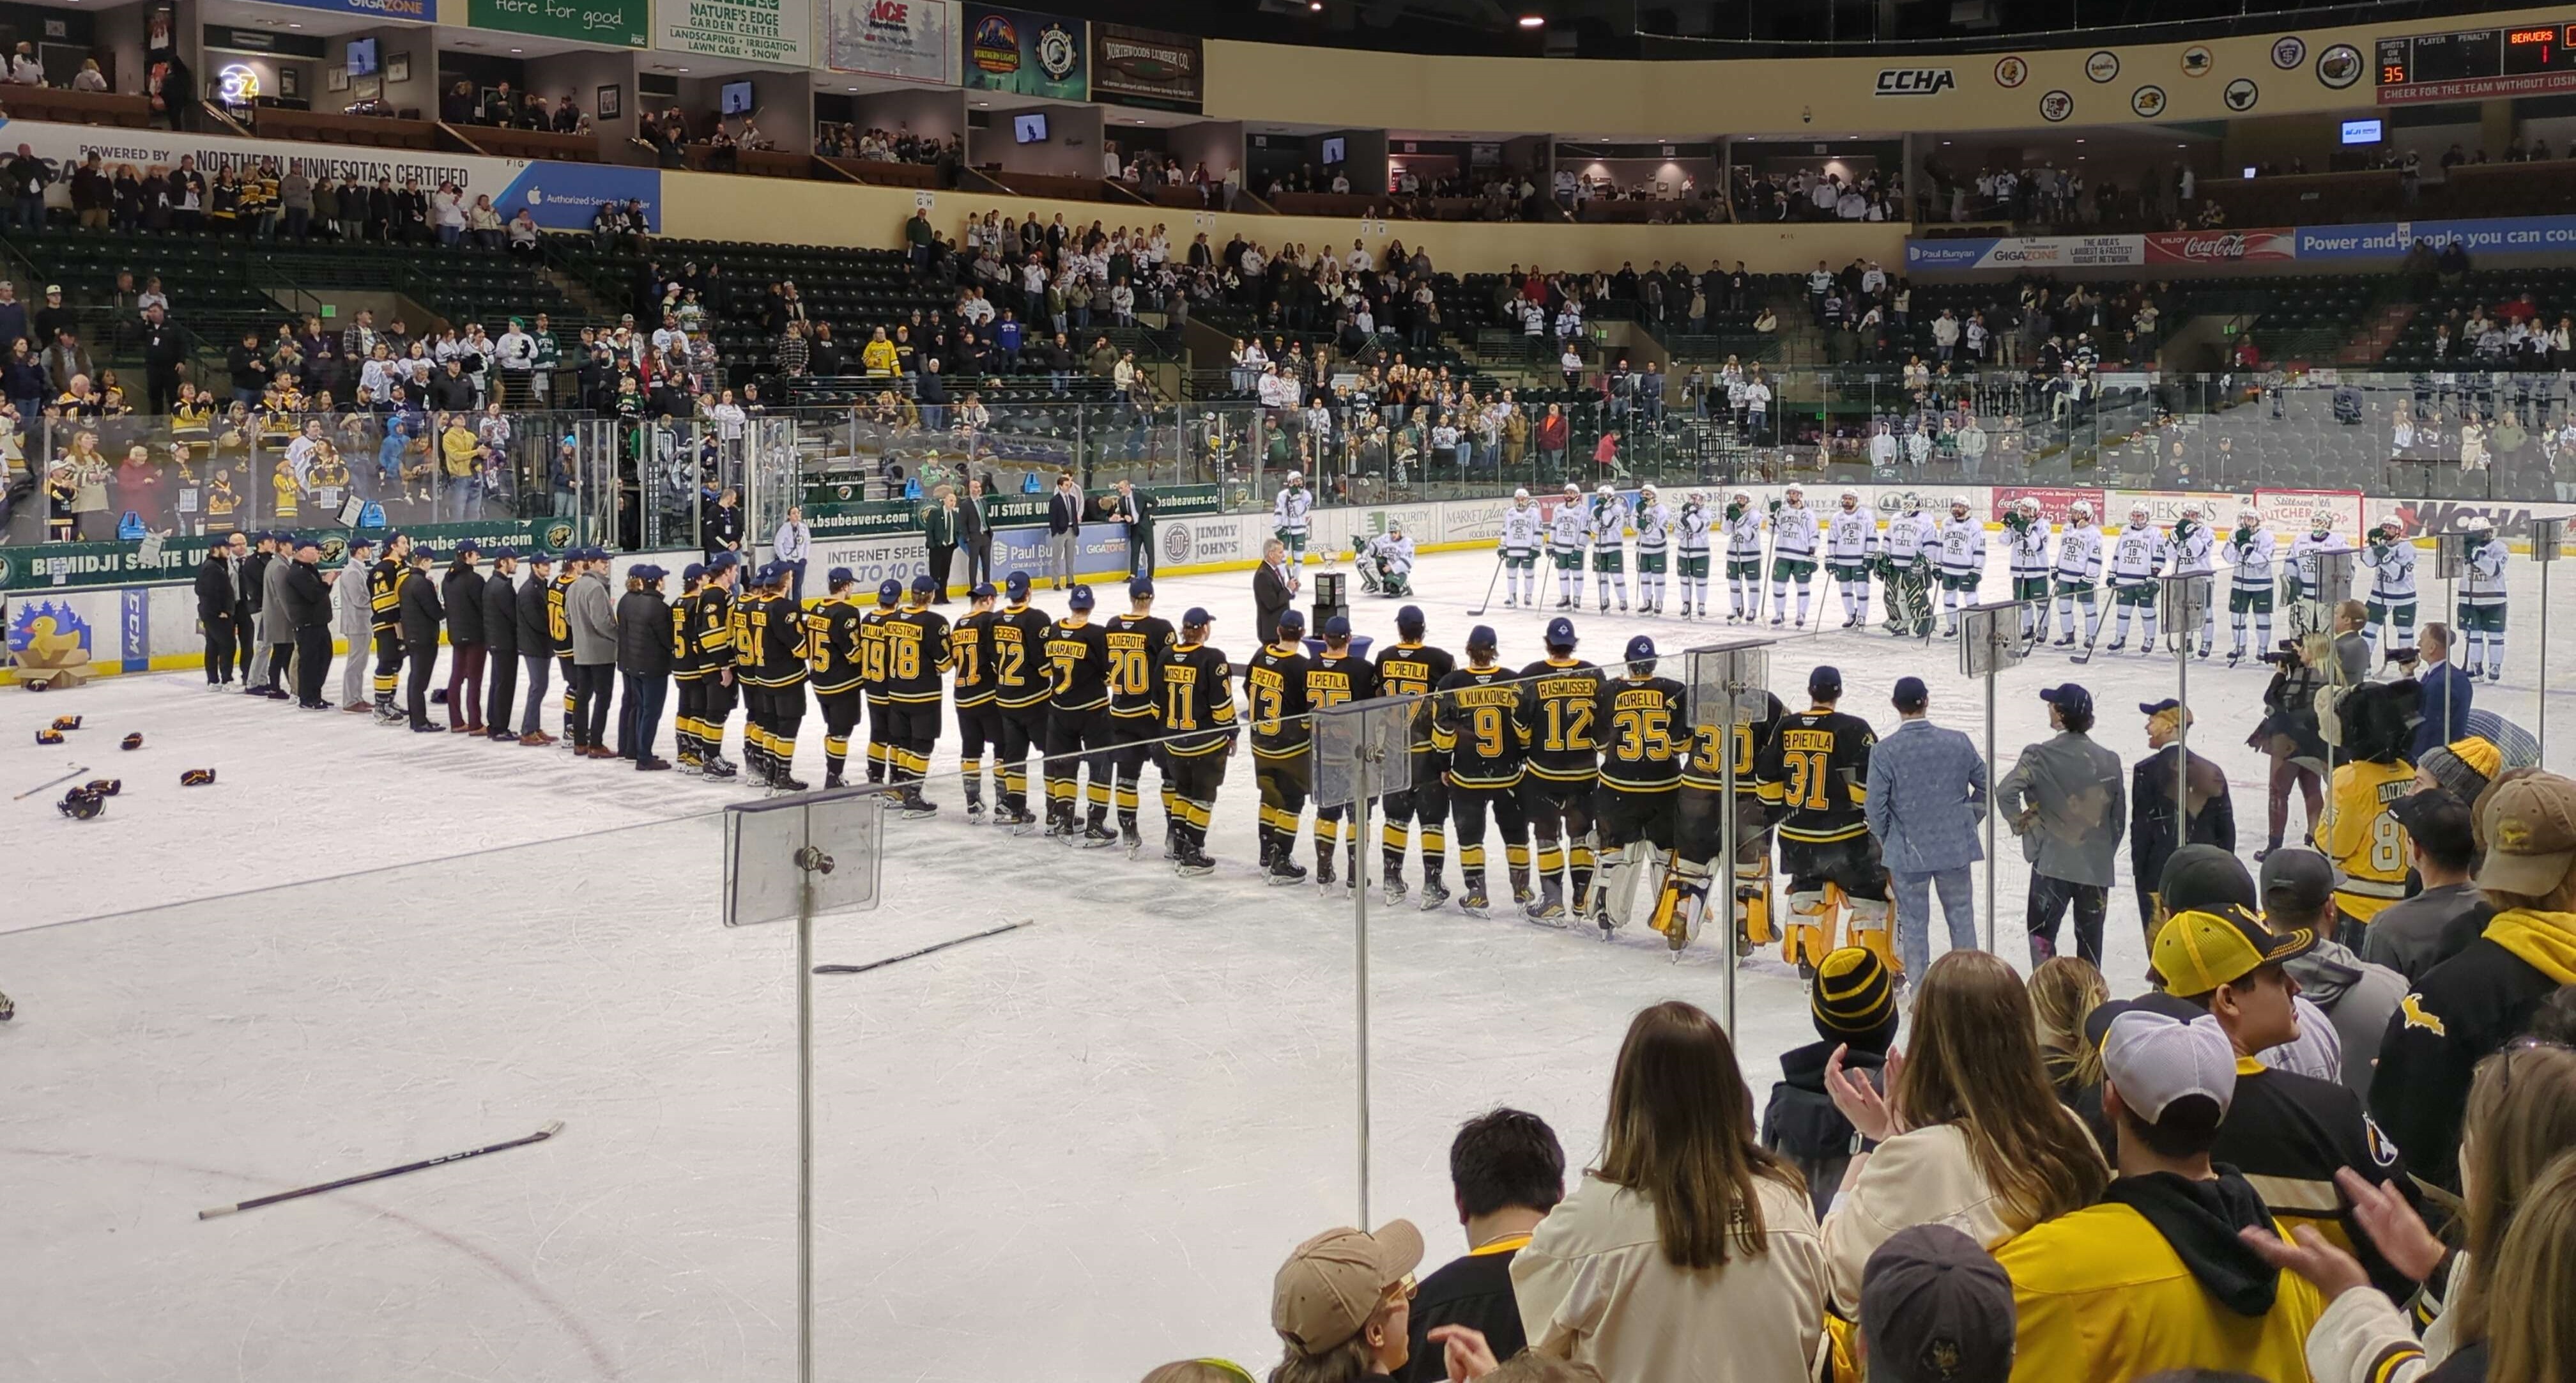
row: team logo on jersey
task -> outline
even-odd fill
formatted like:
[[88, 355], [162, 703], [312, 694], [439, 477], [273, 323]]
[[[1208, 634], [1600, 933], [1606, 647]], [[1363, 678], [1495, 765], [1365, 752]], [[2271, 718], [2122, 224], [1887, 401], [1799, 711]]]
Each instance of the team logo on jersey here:
[[2394, 1166], [2398, 1158], [2399, 1150], [2370, 1116], [2365, 1112], [2365, 1136], [2369, 1151], [2376, 1165], [2384, 1168]]
[[2084, 70], [2087, 78], [2098, 84], [2106, 84], [2116, 79], [2120, 72], [2121, 64], [2119, 56], [2115, 52], [2100, 49], [2087, 57]]
[[2447, 1029], [2442, 1019], [2421, 1008], [2420, 995], [2411, 992], [2401, 1001], [2401, 1015], [2404, 1028], [2422, 1029], [2437, 1037], [2447, 1037]]

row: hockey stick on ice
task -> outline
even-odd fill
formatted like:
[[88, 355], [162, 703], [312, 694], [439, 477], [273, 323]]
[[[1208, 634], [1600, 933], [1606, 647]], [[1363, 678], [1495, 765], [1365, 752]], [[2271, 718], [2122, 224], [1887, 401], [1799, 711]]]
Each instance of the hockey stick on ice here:
[[1504, 555], [1498, 550], [1493, 571], [1489, 576], [1488, 588], [1478, 606], [1468, 612], [1470, 618], [1481, 617], [1489, 609], [1491, 593], [1495, 583], [1504, 569], [1506, 562]]
[[560, 1132], [564, 1126], [562, 1121], [553, 1119], [528, 1136], [376, 1171], [199, 1211], [198, 1219], [206, 1220], [359, 1184], [388, 1178], [448, 1163], [544, 1141]]
[[78, 777], [89, 771], [87, 765], [74, 768], [58, 777], [48, 780], [14, 796], [13, 801], [24, 799], [53, 786]]
[[1037, 919], [1030, 918], [931, 945], [905, 953], [858, 965], [831, 964], [814, 966], [813, 973], [839, 975], [864, 973], [928, 955], [970, 942], [1033, 926]]

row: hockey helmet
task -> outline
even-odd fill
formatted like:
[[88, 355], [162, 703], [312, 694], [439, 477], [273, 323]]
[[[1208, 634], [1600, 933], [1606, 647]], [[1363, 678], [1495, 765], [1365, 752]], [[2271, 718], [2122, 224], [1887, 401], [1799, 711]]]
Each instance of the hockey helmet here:
[[2257, 510], [2250, 508], [2241, 508], [2236, 512], [2235, 521], [2239, 527], [2255, 527], [2260, 525], [2260, 516]]
[[2191, 501], [2183, 504], [2180, 510], [2180, 517], [2188, 519], [2198, 519], [2203, 517], [2203, 507], [2198, 501]]
[[2310, 527], [2313, 534], [2322, 536], [2331, 531], [2333, 524], [2333, 515], [2325, 509], [2319, 509], [2312, 514]]
[[1597, 485], [1596, 494], [1601, 497], [1609, 497], [1615, 494], [1614, 488], [1608, 481]]
[[1516, 489], [1514, 496], [1515, 501], [1527, 501], [1531, 499], [1530, 491], [1524, 487]]
[[2459, 523], [2460, 530], [2467, 534], [2485, 534], [2492, 531], [2493, 525], [2490, 519], [2480, 514], [2470, 514], [2462, 518]]
[[2146, 522], [2151, 519], [2152, 511], [2149, 505], [2142, 502], [2133, 504], [2129, 512], [2131, 522]]
[[1304, 478], [1301, 472], [1291, 470], [1287, 475], [1285, 483], [1291, 486], [1302, 484]]
[[2089, 522], [2094, 516], [2094, 510], [2089, 501], [2078, 500], [2069, 507], [2069, 515], [2071, 519], [2079, 518]]
[[1801, 483], [1792, 482], [1785, 487], [1784, 494], [1788, 496], [1795, 496], [1804, 497], [1804, 487]]
[[1749, 506], [1752, 500], [1750, 492], [1741, 488], [1732, 492], [1729, 496], [1730, 503], [1740, 503]]
[[1578, 483], [1569, 480], [1563, 487], [1565, 494], [1579, 497], [1581, 492]]
[[2382, 520], [2377, 527], [2377, 531], [2386, 534], [2392, 539], [2402, 537], [2404, 533], [2404, 522], [2393, 515]]
[[1652, 484], [1641, 484], [1639, 492], [1641, 499], [1656, 497], [1657, 491]]
[[1846, 487], [1839, 492], [1838, 500], [1847, 510], [1856, 507], [1860, 498], [1859, 493], [1854, 489]]
[[1970, 499], [1964, 495], [1953, 495], [1948, 502], [1948, 506], [1955, 510], [1965, 510], [1971, 507]]
[[1704, 507], [1706, 501], [1703, 492], [1696, 490], [1691, 490], [1685, 494], [1685, 500], [1688, 505], [1696, 507]]

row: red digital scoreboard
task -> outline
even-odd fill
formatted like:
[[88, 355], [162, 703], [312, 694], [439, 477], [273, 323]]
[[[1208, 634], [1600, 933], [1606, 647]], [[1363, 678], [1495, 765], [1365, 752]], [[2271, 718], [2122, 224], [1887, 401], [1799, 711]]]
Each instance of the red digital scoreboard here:
[[2380, 105], [2502, 97], [2576, 90], [2576, 22], [2541, 26], [2480, 29], [2377, 40], [2377, 99]]

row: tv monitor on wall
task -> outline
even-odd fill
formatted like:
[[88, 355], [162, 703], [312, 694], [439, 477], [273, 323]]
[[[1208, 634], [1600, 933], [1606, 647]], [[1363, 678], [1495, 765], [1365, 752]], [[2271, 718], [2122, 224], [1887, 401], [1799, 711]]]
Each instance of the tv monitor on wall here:
[[348, 76], [355, 77], [374, 75], [379, 69], [378, 40], [373, 38], [351, 39], [346, 48], [346, 63]]
[[748, 114], [754, 110], [753, 84], [746, 80], [726, 83], [720, 88], [720, 112], [724, 115]]
[[2341, 142], [2344, 146], [2377, 144], [2383, 140], [2384, 120], [2376, 118], [2346, 120], [2341, 123]]
[[1049, 139], [1047, 117], [1042, 113], [1027, 113], [1014, 116], [1013, 127], [1016, 141], [1023, 144], [1044, 143]]
[[1341, 137], [1328, 137], [1321, 142], [1321, 161], [1324, 165], [1329, 166], [1346, 162], [1346, 139]]

